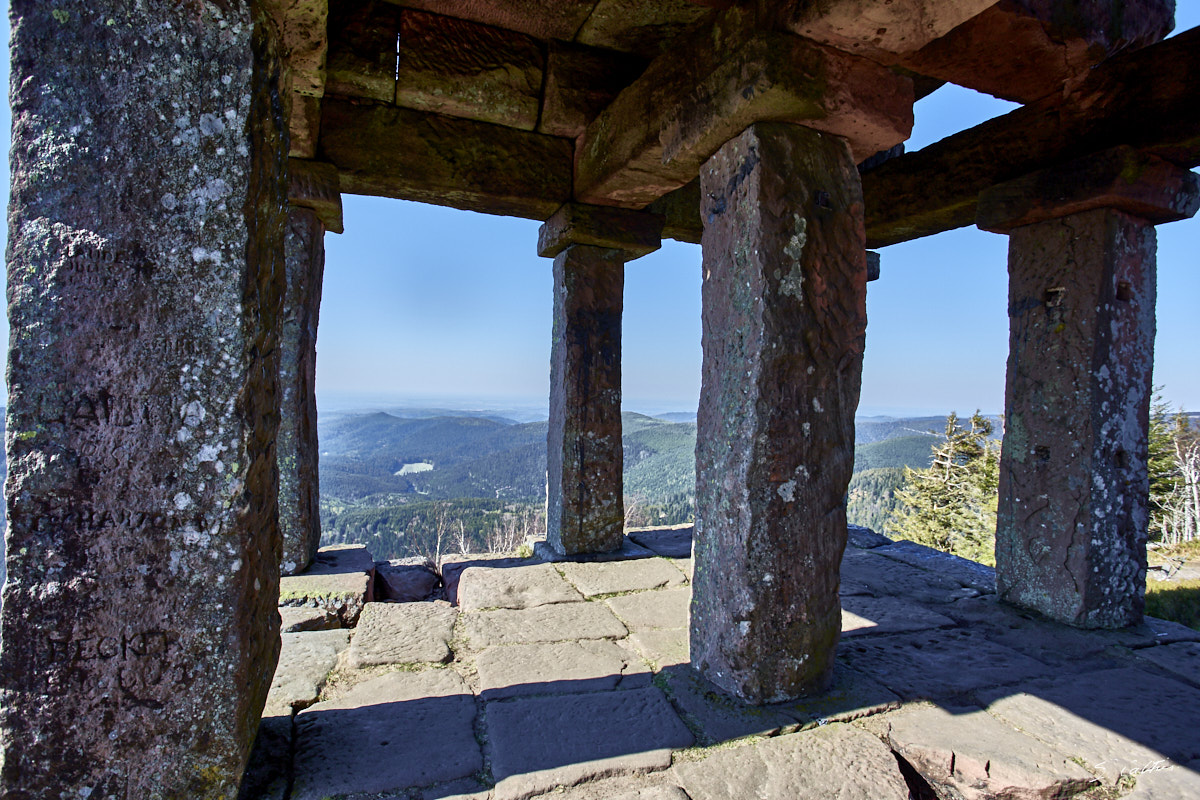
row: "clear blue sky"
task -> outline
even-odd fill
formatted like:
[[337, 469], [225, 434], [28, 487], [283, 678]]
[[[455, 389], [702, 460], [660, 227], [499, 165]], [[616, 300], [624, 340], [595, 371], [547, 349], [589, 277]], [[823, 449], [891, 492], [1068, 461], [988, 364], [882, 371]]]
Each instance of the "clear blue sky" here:
[[[552, 288], [551, 261], [535, 256], [538, 222], [494, 217], [400, 201], [345, 195], [345, 234], [326, 236], [327, 259], [318, 343], [318, 392], [324, 403], [356, 396], [544, 404], [548, 389]], [[869, 285], [868, 334], [860, 414], [1002, 411], [1007, 341], [1006, 238], [969, 228], [883, 249], [883, 278]], [[626, 267], [623, 382], [626, 408], [652, 412], [696, 409], [700, 377], [700, 247], [667, 241], [661, 250]], [[1159, 226], [1158, 332], [1154, 378], [1172, 404], [1200, 410], [1200, 360], [1195, 353], [1200, 334], [1200, 219]], [[1014, 106], [949, 85], [917, 104], [912, 150], [1007, 111]], [[1200, 26], [1200, 3], [1180, 3], [1176, 30]], [[8, 137], [7, 115], [0, 126]]]

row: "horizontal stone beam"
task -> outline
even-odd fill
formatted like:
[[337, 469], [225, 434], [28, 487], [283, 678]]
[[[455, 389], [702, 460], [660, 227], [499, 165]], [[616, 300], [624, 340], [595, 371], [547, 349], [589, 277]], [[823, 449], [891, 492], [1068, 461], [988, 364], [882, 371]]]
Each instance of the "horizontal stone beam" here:
[[319, 157], [338, 168], [341, 192], [399, 198], [494, 214], [545, 220], [571, 197], [572, 141], [485, 123], [383, 105], [373, 105], [326, 97], [322, 109]]
[[1001, 0], [914, 53], [900, 56], [895, 62], [920, 74], [940, 79], [1017, 102], [1028, 104], [1049, 96], [1061, 96], [1086, 76], [1090, 68], [1114, 53], [1141, 48], [1160, 40], [1173, 28], [1174, 0], [1123, 0], [1119, 2], [1082, 2], [1078, 0]]
[[575, 181], [577, 198], [583, 202], [641, 208], [696, 178], [701, 164], [726, 142], [756, 121], [789, 121], [848, 139], [858, 161], [905, 140], [911, 130], [913, 93], [911, 81], [868, 60], [825, 48], [789, 34], [755, 32], [745, 11], [731, 10], [710, 28], [695, 33], [656, 60], [595, 119], [579, 139]]
[[539, 230], [538, 256], [553, 258], [572, 244], [621, 250], [626, 260], [632, 260], [660, 249], [663, 219], [660, 215], [617, 208], [570, 203], [561, 207]]
[[1200, 32], [1199, 27], [1138, 51], [1122, 54], [1101, 65], [1061, 103], [1044, 102], [1019, 109], [917, 151], [890, 160], [862, 177], [869, 246], [878, 247], [975, 224], [978, 194], [992, 186], [1091, 153], [1126, 144], [1188, 169], [1200, 165]]
[[597, 0], [390, 0], [393, 5], [418, 9], [477, 22], [527, 34], [542, 39], [573, 40], [595, 6]]
[[818, 3], [806, 2], [770, 3], [771, 23], [811, 40], [842, 50], [886, 62], [894, 61], [896, 56], [915, 52], [995, 4], [996, 0], [828, 0]]
[[1103, 208], [1119, 210], [1154, 224], [1159, 224], [1191, 218], [1200, 208], [1200, 176], [1157, 157], [1141, 153], [1126, 146], [1098, 153], [1000, 184], [980, 194], [977, 212], [977, 225], [982, 229], [998, 233], [1008, 233], [1016, 228]]

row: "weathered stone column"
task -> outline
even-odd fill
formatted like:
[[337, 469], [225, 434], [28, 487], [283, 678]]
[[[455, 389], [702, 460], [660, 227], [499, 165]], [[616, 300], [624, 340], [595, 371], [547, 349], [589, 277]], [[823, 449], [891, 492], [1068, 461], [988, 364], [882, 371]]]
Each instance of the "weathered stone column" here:
[[793, 125], [763, 122], [752, 126], [719, 150], [701, 170], [703, 234], [703, 382], [698, 416], [695, 568], [690, 635], [692, 664], [721, 689], [756, 703], [781, 701], [825, 688], [840, 632], [839, 567], [847, 536], [845, 496], [853, 465], [854, 415], [858, 402], [865, 335], [867, 262], [861, 189], [854, 161], [845, 140]]
[[625, 262], [658, 249], [663, 221], [659, 215], [568, 203], [541, 227], [538, 251], [541, 256], [554, 258], [554, 309], [548, 449], [547, 542], [554, 551], [566, 555], [607, 552], [621, 548], [624, 533], [623, 464], [621, 416], [621, 324]]
[[14, 0], [10, 7], [13, 30], [13, 135], [8, 272], [11, 328], [7, 452], [8, 576], [0, 622], [0, 796], [7, 798], [234, 798], [274, 669], [279, 645], [276, 607], [279, 564], [274, 441], [278, 424], [278, 328], [286, 191], [277, 61], [269, 25], [243, 0], [172, 3]]
[[1148, 511], [1147, 440], [1155, 323], [1156, 224], [1192, 215], [1200, 198], [1195, 174], [1122, 147], [998, 186], [981, 195], [977, 218], [980, 228], [1010, 234], [1009, 277], [1010, 352], [1007, 369], [1005, 434], [1001, 459], [996, 553], [998, 590], [1002, 599], [1066, 623], [1083, 627], [1122, 627], [1140, 622], [1143, 615]]
[[341, 204], [337, 170], [332, 165], [292, 158], [289, 162], [290, 205], [285, 246], [286, 287], [281, 318], [280, 351], [280, 427], [275, 449], [279, 472], [279, 520], [282, 539], [281, 573], [288, 576], [305, 570], [313, 560], [320, 545], [318, 445], [315, 384], [316, 344], [324, 265], [324, 231], [342, 232]]

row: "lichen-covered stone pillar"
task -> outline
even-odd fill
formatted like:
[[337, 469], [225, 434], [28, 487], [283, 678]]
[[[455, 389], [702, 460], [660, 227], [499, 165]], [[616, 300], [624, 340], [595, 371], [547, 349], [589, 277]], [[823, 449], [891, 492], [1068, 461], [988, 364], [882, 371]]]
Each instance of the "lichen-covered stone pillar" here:
[[995, 187], [981, 196], [977, 222], [983, 229], [1010, 234], [1009, 276], [1010, 351], [1007, 370], [1005, 434], [1001, 459], [996, 554], [998, 591], [1002, 599], [1064, 623], [1091, 628], [1116, 628], [1141, 622], [1144, 605], [1148, 489], [1147, 442], [1155, 318], [1156, 224], [1192, 215], [1200, 198], [1195, 174], [1122, 147]]
[[254, 6], [240, 0], [190, 0], [178, 3], [14, 0], [9, 6], [13, 28], [13, 134], [7, 282], [11, 325], [7, 442], [8, 576], [0, 622], [0, 794], [4, 798], [234, 798], [278, 657], [278, 554], [274, 439], [278, 424], [278, 326], [286, 200], [283, 120], [273, 33]]
[[867, 263], [861, 185], [846, 141], [793, 125], [761, 122], [724, 145], [701, 169], [703, 236], [703, 379], [698, 419], [695, 560], [690, 638], [692, 664], [716, 686], [754, 703], [776, 702], [823, 689], [830, 677], [840, 631], [839, 566], [847, 538], [845, 496], [853, 465], [854, 415], [858, 403], [865, 336]]
[[624, 532], [622, 431], [621, 420], [621, 325], [625, 262], [659, 248], [663, 219], [659, 215], [578, 204], [565, 204], [540, 229], [538, 255], [554, 258], [554, 319], [551, 360], [551, 380], [547, 467], [547, 544], [557, 553], [567, 555], [608, 552], [621, 548]]
[[315, 557], [320, 544], [318, 445], [315, 383], [316, 345], [324, 264], [324, 235], [326, 230], [343, 231], [338, 173], [332, 165], [289, 158], [290, 207], [285, 245], [286, 286], [281, 317], [280, 346], [280, 426], [275, 448], [279, 472], [279, 521], [282, 540], [281, 575], [291, 575], [305, 570]]

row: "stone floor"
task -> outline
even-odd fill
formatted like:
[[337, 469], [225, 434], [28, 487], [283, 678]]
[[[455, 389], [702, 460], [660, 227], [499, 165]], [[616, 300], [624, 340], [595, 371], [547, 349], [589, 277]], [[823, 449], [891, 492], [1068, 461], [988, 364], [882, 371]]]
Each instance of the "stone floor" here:
[[[416, 799], [703, 800], [762, 798], [862, 800], [1037, 798], [1200, 800], [1200, 632], [1155, 619], [1131, 632], [1083, 632], [1049, 623], [996, 604], [990, 569], [905, 542], [894, 543], [862, 529], [852, 529], [842, 573], [844, 629], [834, 687], [820, 698], [778, 706], [746, 707], [708, 686], [688, 668], [689, 529], [632, 532], [621, 559], [587, 563], [463, 556], [443, 568], [446, 600], [357, 603], [356, 628], [320, 630], [353, 618], [317, 586], [310, 604], [286, 609], [284, 649], [242, 796], [248, 800]], [[343, 554], [350, 572], [363, 569], [362, 551]], [[302, 591], [286, 590], [291, 603], [303, 602]], [[337, 575], [327, 555], [323, 571]]]

